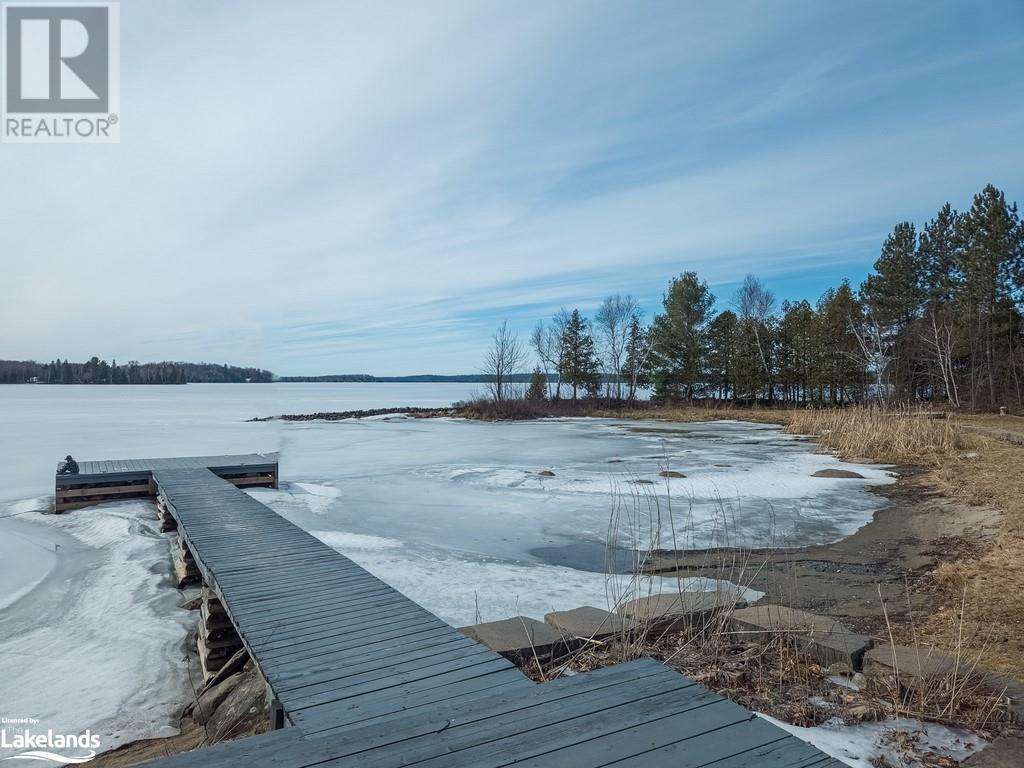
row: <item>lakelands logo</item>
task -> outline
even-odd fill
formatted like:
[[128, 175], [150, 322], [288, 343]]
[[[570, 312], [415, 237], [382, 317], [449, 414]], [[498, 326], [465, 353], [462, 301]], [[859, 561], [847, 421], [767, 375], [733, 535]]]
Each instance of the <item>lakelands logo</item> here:
[[49, 761], [66, 765], [71, 765], [85, 763], [94, 758], [101, 745], [100, 737], [87, 730], [80, 734], [73, 735], [56, 733], [51, 729], [44, 732], [34, 732], [28, 727], [9, 727], [21, 725], [37, 725], [39, 721], [34, 718], [11, 718], [4, 717], [0, 729], [0, 749], [19, 751], [15, 754], [5, 757], [4, 760], [20, 760]]
[[22, 2], [3, 2], [2, 7], [2, 86], [3, 90], [0, 138], [5, 142], [42, 143], [94, 142], [118, 142], [120, 137], [120, 94], [119, 5], [110, 2], [52, 3]]

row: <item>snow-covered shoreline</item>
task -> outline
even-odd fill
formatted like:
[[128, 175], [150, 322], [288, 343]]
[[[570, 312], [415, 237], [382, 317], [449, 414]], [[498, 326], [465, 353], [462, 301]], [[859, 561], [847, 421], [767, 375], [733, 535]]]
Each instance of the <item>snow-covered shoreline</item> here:
[[[150, 503], [126, 502], [91, 509], [87, 515], [26, 515], [0, 520], [0, 574], [4, 575], [5, 595], [18, 594], [0, 612], [0, 677], [4, 682], [0, 712], [4, 717], [38, 719], [38, 729], [77, 734], [88, 728], [100, 736], [103, 751], [139, 738], [176, 734], [177, 717], [189, 687], [184, 644], [193, 618], [178, 606], [179, 596], [168, 574], [168, 543], [157, 531]], [[7, 592], [8, 577], [27, 556], [44, 567], [15, 583], [14, 592]]]

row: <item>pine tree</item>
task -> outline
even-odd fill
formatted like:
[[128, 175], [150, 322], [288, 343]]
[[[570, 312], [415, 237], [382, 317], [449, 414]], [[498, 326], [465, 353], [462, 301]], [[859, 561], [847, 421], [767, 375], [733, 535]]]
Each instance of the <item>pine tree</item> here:
[[707, 373], [708, 383], [717, 397], [721, 399], [728, 399], [735, 394], [734, 385], [733, 357], [735, 349], [735, 339], [738, 320], [735, 314], [730, 310], [725, 310], [717, 315], [710, 324], [708, 330], [709, 351], [707, 362]]
[[540, 367], [535, 367], [530, 379], [529, 386], [526, 395], [526, 399], [535, 402], [540, 402], [546, 400], [547, 379]]
[[1015, 204], [1007, 204], [1004, 193], [989, 184], [974, 200], [971, 209], [960, 219], [961, 257], [959, 271], [963, 276], [961, 311], [966, 320], [970, 364], [968, 374], [972, 405], [977, 407], [983, 404], [994, 407], [1001, 396], [1011, 393], [1021, 403], [1020, 373], [1015, 342], [1019, 345], [1020, 323], [1014, 300], [1024, 288], [1024, 233]]
[[704, 378], [704, 370], [708, 348], [707, 329], [710, 313], [715, 300], [706, 283], [700, 280], [695, 272], [687, 272], [672, 281], [663, 301], [663, 314], [656, 316], [654, 323], [654, 381], [657, 394], [663, 397], [682, 397], [692, 399]]
[[864, 350], [855, 330], [863, 319], [862, 309], [848, 282], [844, 280], [838, 289], [830, 289], [820, 298], [818, 306], [819, 326], [823, 341], [818, 357], [819, 362], [817, 378], [821, 399], [828, 399], [834, 404], [842, 404], [851, 399], [858, 400], [864, 385], [866, 364]]
[[577, 401], [580, 390], [592, 395], [596, 393], [600, 386], [600, 365], [597, 357], [593, 338], [588, 321], [581, 316], [578, 310], [574, 309], [570, 315], [563, 330], [562, 339], [562, 354], [559, 365], [560, 380], [572, 388], [572, 400]]

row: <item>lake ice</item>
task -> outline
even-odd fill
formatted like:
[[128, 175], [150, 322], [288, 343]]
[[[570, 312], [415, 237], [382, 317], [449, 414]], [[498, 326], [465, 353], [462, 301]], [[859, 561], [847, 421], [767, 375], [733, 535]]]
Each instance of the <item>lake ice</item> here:
[[[885, 503], [868, 488], [893, 480], [882, 468], [857, 466], [865, 481], [811, 478], [813, 471], [841, 464], [775, 427], [731, 422], [677, 424], [581, 419], [492, 424], [449, 419], [382, 418], [339, 422], [244, 422], [248, 418], [273, 414], [377, 407], [446, 405], [471, 395], [472, 386], [453, 384], [278, 384], [166, 387], [0, 386], [0, 680], [0, 715], [43, 718], [48, 728], [100, 730], [106, 748], [171, 727], [187, 689], [184, 635], [195, 618], [176, 607], [180, 597], [170, 584], [167, 537], [156, 535], [153, 510], [147, 503], [125, 502], [52, 517], [36, 514], [51, 501], [54, 462], [69, 452], [82, 459], [281, 451], [281, 489], [253, 491], [253, 495], [454, 625], [585, 605], [607, 606], [624, 588], [625, 577], [605, 575], [604, 549], [613, 503], [635, 499], [673, 521], [679, 547], [730, 544], [791, 546], [834, 540], [857, 530]], [[649, 516], [615, 531], [618, 545], [644, 547], [652, 536]], [[686, 478], [661, 478], [662, 470], [682, 472]]]

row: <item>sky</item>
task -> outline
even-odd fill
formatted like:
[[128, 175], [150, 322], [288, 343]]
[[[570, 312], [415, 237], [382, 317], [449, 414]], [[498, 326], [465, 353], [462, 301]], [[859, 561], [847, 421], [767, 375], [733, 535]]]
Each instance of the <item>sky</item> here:
[[1024, 2], [605, 2], [601, 0], [432, 2], [125, 0], [121, 3], [121, 140], [119, 144], [0, 144], [0, 359], [202, 360], [265, 367], [281, 375], [459, 373], [478, 371], [489, 336], [504, 319], [522, 334], [563, 306], [591, 313], [608, 293], [633, 293], [651, 318], [672, 276], [695, 269], [725, 308], [746, 273], [759, 276], [780, 299], [813, 299], [843, 279], [864, 280], [887, 232], [899, 221], [926, 222], [946, 200], [963, 210], [987, 182], [1024, 204]]

